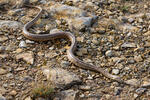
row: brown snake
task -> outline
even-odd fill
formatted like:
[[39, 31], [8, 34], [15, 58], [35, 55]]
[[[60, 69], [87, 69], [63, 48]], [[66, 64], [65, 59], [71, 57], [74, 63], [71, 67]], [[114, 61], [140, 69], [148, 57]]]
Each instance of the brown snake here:
[[[74, 55], [74, 52], [76, 48], [76, 39], [74, 35], [69, 32], [60, 32], [49, 34], [33, 34], [28, 31], [29, 28], [41, 17], [43, 10], [41, 7], [33, 6], [39, 9], [40, 11], [32, 20], [24, 25], [23, 30], [23, 35], [27, 38], [31, 40], [38, 41], [45, 41], [58, 38], [67, 38], [71, 41], [71, 45], [69, 49], [67, 51], [67, 55], [70, 61], [75, 64], [75, 65], [84, 69], [85, 69], [101, 73], [106, 77], [110, 79], [114, 80], [120, 83], [123, 83], [131, 85], [131, 84], [128, 83], [122, 80], [121, 79], [119, 76], [113, 75], [109, 73], [103, 69], [99, 67], [86, 63], [85, 63], [79, 59]], [[31, 7], [33, 7], [32, 5]]]

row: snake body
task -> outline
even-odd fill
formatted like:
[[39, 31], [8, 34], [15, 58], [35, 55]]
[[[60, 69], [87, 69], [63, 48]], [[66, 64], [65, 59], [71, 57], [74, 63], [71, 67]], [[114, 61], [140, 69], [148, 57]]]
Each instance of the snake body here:
[[29, 32], [28, 29], [41, 17], [43, 10], [41, 7], [33, 6], [39, 9], [40, 10], [38, 14], [30, 21], [24, 25], [23, 30], [23, 35], [27, 38], [31, 40], [38, 41], [47, 41], [52, 39], [61, 38], [67, 38], [71, 41], [71, 45], [69, 49], [67, 51], [67, 55], [70, 61], [76, 65], [77, 66], [84, 69], [93, 71], [98, 72], [102, 74], [106, 77], [113, 80], [118, 81], [120, 83], [124, 83], [128, 84], [122, 80], [121, 79], [119, 76], [113, 75], [103, 69], [98, 67], [84, 62], [76, 57], [74, 54], [76, 47], [76, 39], [74, 35], [72, 33], [68, 32], [58, 32], [50, 34], [34, 34]]

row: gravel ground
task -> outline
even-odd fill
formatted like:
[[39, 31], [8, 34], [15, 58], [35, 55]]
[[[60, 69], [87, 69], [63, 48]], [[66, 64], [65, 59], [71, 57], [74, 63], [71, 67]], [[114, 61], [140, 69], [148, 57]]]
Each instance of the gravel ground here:
[[[16, 3], [11, 0], [1, 0], [0, 3], [0, 100], [73, 100], [150, 100], [150, 24], [150, 0], [18, 0]], [[49, 33], [61, 31], [68, 31], [75, 35], [78, 43], [77, 44], [76, 56], [85, 62], [101, 67], [113, 74], [119, 76], [124, 80], [132, 84], [142, 85], [146, 87], [135, 87], [119, 83], [109, 79], [100, 74], [88, 70], [84, 70], [73, 64], [69, 61], [66, 55], [66, 50], [70, 47], [70, 42], [66, 39], [58, 39], [45, 42], [38, 42], [29, 40], [21, 34], [23, 25], [32, 19], [38, 12], [38, 10], [33, 8], [25, 7], [22, 5], [31, 3], [33, 5], [40, 6], [45, 10], [42, 16], [34, 26], [28, 31], [38, 34], [46, 32]], [[49, 85], [54, 89], [52, 93], [45, 96], [39, 96], [35, 97], [33, 91], [36, 88], [42, 86], [42, 83], [47, 89]]]

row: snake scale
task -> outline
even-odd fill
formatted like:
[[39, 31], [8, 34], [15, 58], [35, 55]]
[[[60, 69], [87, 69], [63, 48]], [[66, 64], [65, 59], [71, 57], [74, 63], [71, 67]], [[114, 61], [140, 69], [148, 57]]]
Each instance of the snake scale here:
[[110, 79], [114, 80], [120, 83], [124, 83], [130, 85], [132, 85], [122, 80], [121, 79], [119, 76], [113, 75], [101, 68], [90, 64], [86, 63], [79, 59], [74, 55], [74, 53], [76, 49], [76, 39], [74, 35], [72, 33], [68, 32], [58, 32], [50, 34], [34, 34], [29, 32], [28, 29], [41, 17], [43, 10], [41, 7], [37, 6], [28, 6], [30, 7], [34, 7], [39, 9], [40, 10], [38, 14], [30, 21], [24, 25], [23, 30], [23, 35], [27, 38], [31, 40], [38, 41], [46, 41], [58, 38], [67, 38], [71, 41], [71, 45], [69, 49], [67, 50], [67, 54], [68, 58], [72, 63], [81, 68], [84, 69], [97, 72], [102, 74], [106, 77]]

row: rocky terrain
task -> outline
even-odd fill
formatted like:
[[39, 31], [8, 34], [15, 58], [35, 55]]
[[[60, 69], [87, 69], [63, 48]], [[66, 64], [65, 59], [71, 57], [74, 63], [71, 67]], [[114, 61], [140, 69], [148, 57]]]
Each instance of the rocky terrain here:
[[[150, 0], [16, 0], [0, 0], [0, 100], [150, 100], [150, 27]], [[22, 31], [23, 25], [33, 19], [38, 12], [38, 9], [23, 6], [25, 5], [33, 5], [42, 7], [44, 10], [42, 17], [38, 21], [29, 31], [36, 34], [43, 32], [49, 33], [61, 31], [68, 31], [75, 35], [78, 43], [77, 44], [76, 56], [85, 62], [95, 65], [109, 71], [109, 73], [120, 76], [123, 80], [127, 81], [131, 84], [135, 84], [140, 87], [136, 87], [116, 82], [105, 77], [100, 73], [82, 69], [72, 63], [68, 60], [66, 52], [70, 45], [70, 42], [66, 39], [58, 39], [45, 42], [38, 42], [29, 40], [22, 35]]]

